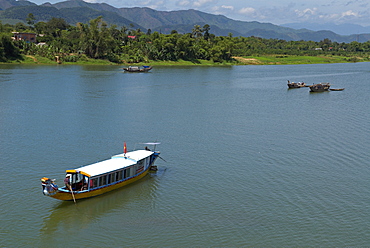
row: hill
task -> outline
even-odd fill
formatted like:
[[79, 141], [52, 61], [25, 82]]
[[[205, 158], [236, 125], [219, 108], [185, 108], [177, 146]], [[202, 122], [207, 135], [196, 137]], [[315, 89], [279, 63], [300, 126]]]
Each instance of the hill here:
[[370, 33], [370, 26], [366, 26], [366, 27], [360, 25], [352, 24], [342, 24], [324, 23], [326, 24], [318, 23], [289, 23], [281, 25], [282, 26], [295, 29], [308, 29], [313, 31], [328, 30], [341, 35], [351, 35], [365, 33]]
[[1, 0], [0, 3], [0, 10], [4, 10], [12, 7], [19, 6], [38, 6], [34, 3], [32, 3], [28, 1], [24, 1], [8, 0]]
[[218, 36], [225, 36], [231, 34], [234, 36], [254, 36], [268, 39], [299, 40], [305, 40], [320, 41], [327, 38], [332, 41], [348, 43], [354, 41], [364, 42], [369, 40], [369, 34], [345, 35], [340, 35], [328, 30], [313, 31], [306, 29], [297, 29], [275, 25], [270, 23], [251, 22], [239, 21], [233, 20], [222, 15], [214, 15], [191, 9], [178, 11], [158, 11], [148, 8], [116, 8], [104, 3], [88, 3], [81, 0], [72, 0], [56, 3], [57, 4], [46, 3], [40, 6], [28, 1], [0, 0], [0, 7], [2, 10], [0, 14], [0, 18], [3, 22], [6, 20], [21, 20], [25, 21], [29, 13], [33, 13], [37, 21], [46, 21], [53, 17], [63, 18], [73, 26], [78, 22], [86, 23], [91, 19], [101, 16], [109, 25], [114, 24], [119, 27], [126, 26], [132, 26], [136, 29], [139, 28], [144, 32], [149, 29], [163, 33], [169, 33], [173, 30], [177, 30], [180, 33], [189, 33], [193, 29], [194, 25], [203, 25], [208, 24], [211, 28], [210, 32]]
[[26, 23], [26, 19], [29, 13], [33, 13], [36, 22], [43, 21], [48, 21], [54, 17], [59, 18], [63, 18], [68, 24], [74, 25], [79, 22], [88, 24], [89, 20], [97, 18], [98, 16], [102, 16], [105, 21], [111, 25], [124, 26], [128, 26], [132, 25], [135, 29], [139, 28], [145, 31], [145, 28], [123, 17], [116, 13], [107, 11], [99, 11], [88, 7], [84, 7], [64, 8], [59, 9], [49, 5], [44, 5], [40, 6], [36, 5], [31, 5], [27, 6], [19, 6], [11, 7], [0, 13], [0, 19], [5, 20], [9, 23], [9, 20], [20, 20]]

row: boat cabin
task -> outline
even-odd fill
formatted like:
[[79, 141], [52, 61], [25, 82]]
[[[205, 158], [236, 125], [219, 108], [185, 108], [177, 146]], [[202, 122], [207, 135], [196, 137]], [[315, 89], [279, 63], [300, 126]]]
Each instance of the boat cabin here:
[[[68, 182], [73, 191], [89, 191], [114, 185], [130, 179], [136, 176], [147, 169], [152, 164], [156, 157], [155, 158], [154, 152], [145, 150], [137, 150], [129, 153], [116, 155], [107, 160], [88, 165], [72, 170], [66, 170], [66, 178], [69, 176]], [[65, 186], [61, 189], [68, 191], [70, 190]]]

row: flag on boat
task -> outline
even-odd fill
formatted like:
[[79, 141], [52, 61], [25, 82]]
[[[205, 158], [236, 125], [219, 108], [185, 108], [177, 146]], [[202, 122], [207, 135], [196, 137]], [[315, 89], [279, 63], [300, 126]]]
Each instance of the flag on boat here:
[[127, 149], [126, 142], [124, 142], [124, 154], [128, 153], [127, 152]]

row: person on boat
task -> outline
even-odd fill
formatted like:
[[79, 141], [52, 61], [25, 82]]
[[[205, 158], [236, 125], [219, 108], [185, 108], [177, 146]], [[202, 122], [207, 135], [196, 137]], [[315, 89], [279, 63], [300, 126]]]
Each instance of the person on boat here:
[[89, 178], [85, 177], [85, 182], [84, 182], [82, 187], [81, 190], [81, 191], [89, 189], [88, 188], [88, 179]]
[[69, 182], [70, 178], [70, 175], [67, 175], [65, 179], [64, 178], [64, 183], [67, 189], [70, 190], [71, 188], [71, 186]]
[[151, 151], [146, 145], [145, 150], [150, 151]]

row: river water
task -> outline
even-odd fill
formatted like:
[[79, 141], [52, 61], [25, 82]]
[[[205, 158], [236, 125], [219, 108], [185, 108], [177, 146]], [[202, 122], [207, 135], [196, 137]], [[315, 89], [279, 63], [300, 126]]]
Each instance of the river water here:
[[[370, 138], [370, 63], [354, 63], [349, 64], [200, 67], [154, 67], [150, 73], [124, 73], [119, 66], [82, 66], [0, 65], [0, 209], [0, 247], [303, 247], [362, 247], [370, 245]], [[57, 184], [63, 184], [64, 171], [108, 158], [123, 151], [123, 143], [127, 142], [128, 151], [139, 147], [138, 142], [162, 142], [158, 147], [164, 160], [157, 160], [158, 171], [129, 186], [95, 198], [74, 202], [62, 202], [42, 195], [40, 179], [45, 176], [57, 179]], [[346, 88], [338, 92], [310, 93], [308, 88], [287, 90], [287, 80], [307, 83], [330, 82], [333, 88]]]

